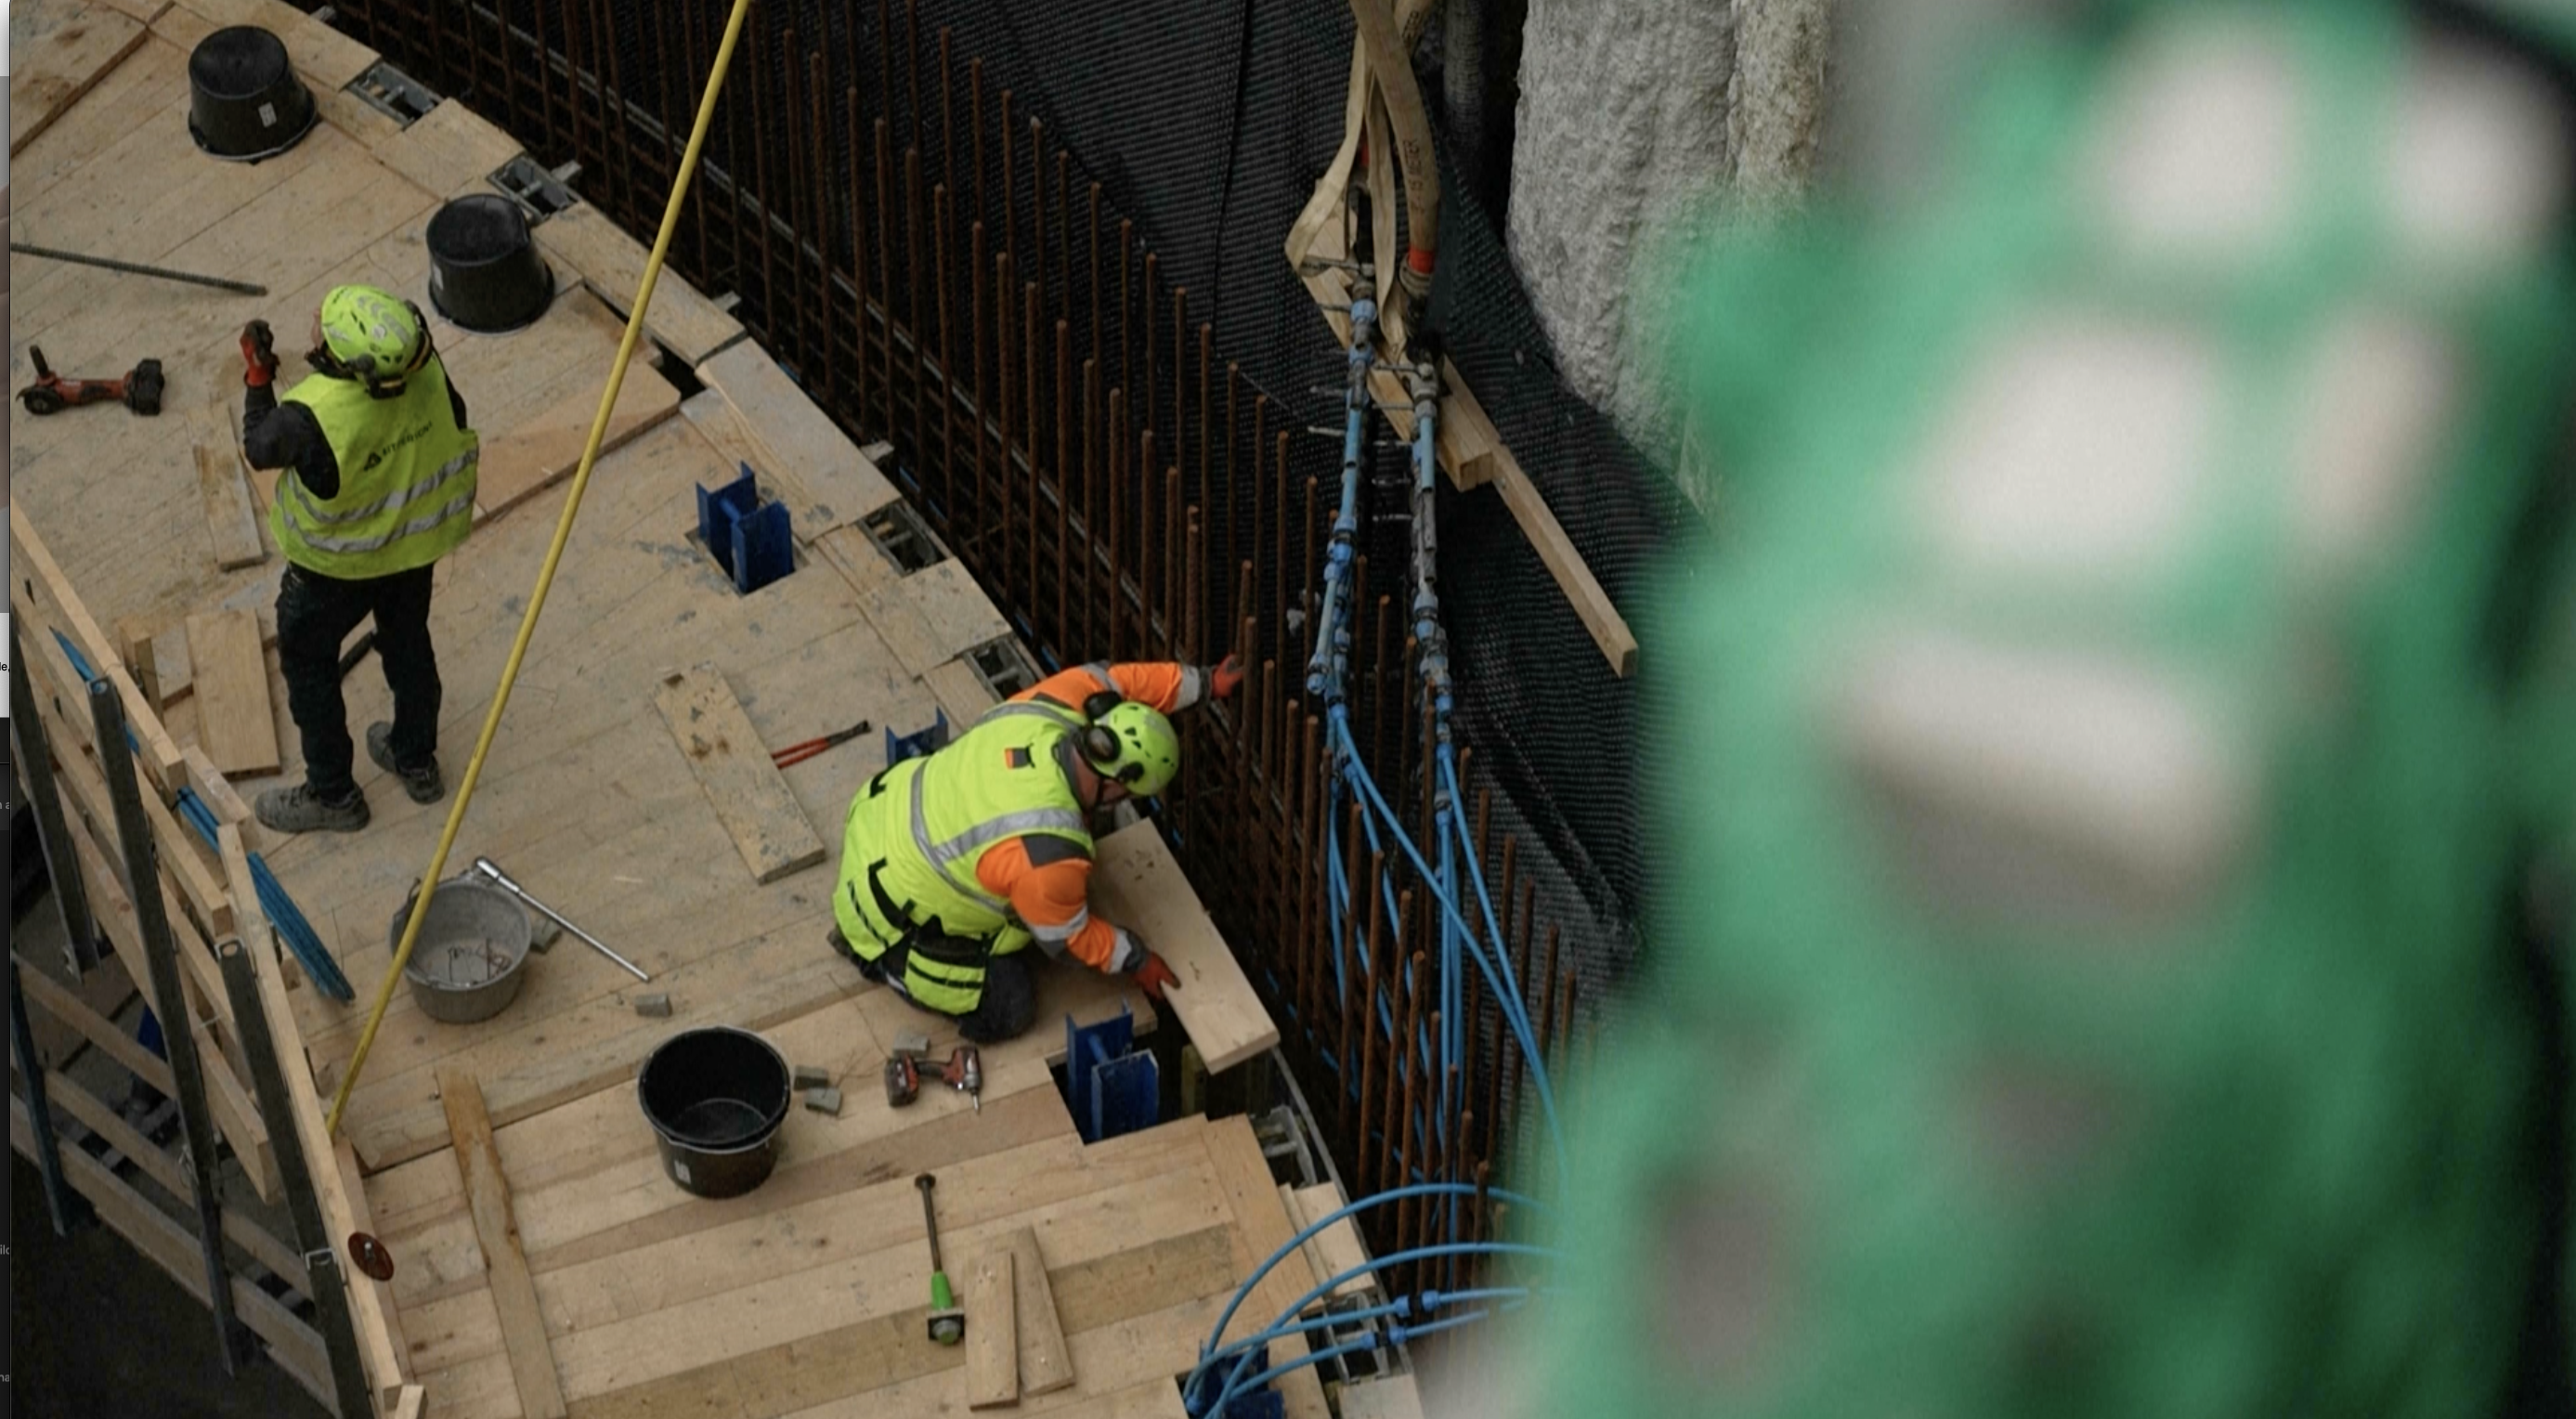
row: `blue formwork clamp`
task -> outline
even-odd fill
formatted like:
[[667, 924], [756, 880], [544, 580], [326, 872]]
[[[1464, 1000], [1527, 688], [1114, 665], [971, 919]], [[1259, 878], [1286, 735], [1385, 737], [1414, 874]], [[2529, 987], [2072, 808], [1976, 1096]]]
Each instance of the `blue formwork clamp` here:
[[1120, 1014], [1090, 1026], [1079, 1025], [1067, 1015], [1067, 1105], [1086, 1144], [1150, 1127], [1159, 1121], [1159, 1065], [1152, 1055], [1134, 1048], [1133, 1015], [1122, 1002]]
[[783, 503], [761, 503], [754, 473], [747, 463], [740, 463], [740, 477], [718, 489], [697, 486], [700, 538], [741, 594], [749, 594], [793, 572], [792, 522]]
[[742, 463], [737, 480], [712, 491], [700, 484], [696, 488], [700, 537], [729, 578], [735, 575], [733, 525], [754, 512], [758, 504], [756, 480], [748, 464]]
[[929, 755], [945, 747], [949, 738], [949, 727], [943, 709], [939, 709], [933, 725], [908, 736], [898, 736], [890, 727], [885, 730], [885, 763], [890, 766], [911, 758]]

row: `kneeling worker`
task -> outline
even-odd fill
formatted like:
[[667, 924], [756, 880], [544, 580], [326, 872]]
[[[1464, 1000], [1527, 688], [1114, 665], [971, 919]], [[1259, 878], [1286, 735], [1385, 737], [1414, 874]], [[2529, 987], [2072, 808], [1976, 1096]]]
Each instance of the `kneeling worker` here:
[[256, 817], [277, 832], [357, 831], [371, 816], [356, 782], [339, 667], [343, 639], [372, 615], [376, 649], [393, 701], [392, 721], [370, 725], [365, 742], [371, 761], [397, 777], [414, 802], [431, 803], [444, 795], [435, 752], [442, 691], [429, 629], [433, 563], [464, 540], [471, 529], [480, 445], [417, 306], [380, 288], [346, 284], [325, 295], [312, 327], [311, 375], [279, 395], [270, 388], [279, 365], [268, 323], [251, 321], [240, 338], [246, 366], [243, 452], [253, 467], [283, 469], [271, 508], [270, 526], [286, 562], [276, 604], [280, 661], [304, 758], [305, 782], [258, 795]]
[[1069, 954], [1094, 970], [1129, 977], [1155, 1000], [1179, 982], [1167, 964], [1132, 933], [1092, 914], [1086, 896], [1094, 849], [1089, 824], [1092, 812], [1163, 790], [1179, 768], [1179, 741], [1166, 715], [1238, 689], [1242, 670], [1232, 660], [1212, 670], [1167, 663], [1092, 665], [1065, 670], [991, 710], [943, 750], [885, 768], [859, 792], [848, 814], [831, 941], [871, 978], [889, 984], [921, 1008], [957, 1018], [964, 1038], [983, 1043], [1015, 1038], [1035, 1022], [1035, 988], [1025, 948], [1033, 941], [1052, 958]]

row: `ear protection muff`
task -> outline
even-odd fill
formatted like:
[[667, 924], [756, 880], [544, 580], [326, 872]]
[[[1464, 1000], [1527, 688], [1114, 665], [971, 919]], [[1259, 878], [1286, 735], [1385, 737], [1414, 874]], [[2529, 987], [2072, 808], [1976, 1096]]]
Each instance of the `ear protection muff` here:
[[1143, 766], [1132, 763], [1114, 771], [1109, 767], [1121, 756], [1122, 750], [1115, 734], [1097, 722], [1113, 708], [1124, 701], [1124, 697], [1113, 690], [1102, 690], [1088, 697], [1083, 704], [1083, 714], [1092, 722], [1082, 731], [1081, 750], [1087, 762], [1098, 772], [1122, 781], [1131, 781], [1141, 775]]

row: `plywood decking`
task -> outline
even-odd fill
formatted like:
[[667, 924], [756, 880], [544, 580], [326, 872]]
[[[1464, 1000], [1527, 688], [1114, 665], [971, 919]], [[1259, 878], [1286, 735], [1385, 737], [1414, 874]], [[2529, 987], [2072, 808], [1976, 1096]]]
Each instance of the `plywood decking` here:
[[[352, 1188], [330, 1222], [381, 1236], [398, 1263], [360, 1337], [387, 1405], [497, 1419], [552, 1407], [541, 1365], [568, 1414], [876, 1415], [963, 1411], [965, 1356], [923, 1338], [928, 1265], [913, 1174], [937, 1170], [943, 1243], [956, 1259], [1009, 1250], [1018, 1294], [1049, 1291], [1072, 1381], [1023, 1375], [1020, 1413], [1175, 1416], [1174, 1386], [1240, 1279], [1294, 1230], [1246, 1123], [1191, 1118], [1089, 1148], [1075, 1134], [1047, 1069], [1065, 1018], [1154, 1011], [1119, 980], [1042, 964], [1039, 1027], [986, 1053], [983, 1110], [942, 1089], [899, 1111], [883, 1104], [875, 1073], [896, 1033], [925, 1030], [944, 1051], [955, 1031], [866, 980], [824, 946], [843, 810], [884, 754], [876, 733], [777, 774], [765, 812], [801, 823], [826, 849], [754, 869], [654, 701], [669, 677], [707, 666], [740, 714], [727, 745], [759, 768], [769, 749], [866, 719], [900, 733], [972, 718], [991, 698], [957, 655], [1008, 627], [954, 562], [902, 576], [853, 525], [896, 491], [722, 310], [668, 272], [647, 319], [663, 359], [687, 360], [708, 387], [686, 403], [639, 357], [450, 866], [484, 856], [654, 975], [644, 986], [568, 935], [529, 962], [522, 994], [502, 1016], [472, 1027], [433, 1023], [397, 988], [333, 1154]], [[366, 279], [426, 301], [423, 228], [444, 198], [475, 187], [516, 145], [452, 102], [407, 131], [338, 91], [373, 56], [276, 0], [180, 0], [165, 8], [49, 0], [49, 16], [111, 15], [144, 27], [121, 60], [96, 66], [19, 153], [14, 227], [22, 239], [265, 282], [264, 300], [44, 263], [16, 262], [12, 361], [34, 340], [61, 369], [107, 372], [156, 354], [169, 370], [168, 412], [150, 421], [111, 408], [13, 424], [14, 497], [89, 615], [83, 653], [117, 676], [119, 651], [150, 645], [168, 730], [138, 760], [161, 799], [190, 784], [230, 823], [256, 790], [300, 776], [300, 743], [280, 714], [277, 775], [225, 785], [207, 755], [238, 692], [187, 653], [187, 620], [233, 611], [230, 657], [258, 659], [272, 705], [285, 704], [269, 614], [282, 562], [253, 560], [239, 515], [218, 552], [194, 446], [237, 434], [239, 325], [256, 315], [292, 331], [333, 283]], [[562, 291], [536, 326], [502, 337], [434, 325], [439, 347], [485, 441], [487, 483], [474, 536], [439, 566], [432, 624], [445, 691], [439, 743], [452, 787], [489, 709], [608, 369], [643, 248], [585, 206], [537, 229]], [[361, 754], [355, 767], [375, 816], [363, 834], [282, 839], [243, 827], [357, 988], [356, 1004], [333, 1003], [292, 975], [265, 986], [312, 1071], [295, 1092], [316, 1114], [346, 1071], [366, 1009], [389, 970], [388, 928], [444, 824], [448, 804], [415, 805]], [[678, 1029], [715, 1021], [754, 1028], [845, 1090], [841, 1115], [791, 1110], [777, 1173], [751, 1196], [715, 1203], [685, 1195], [667, 1178], [631, 1086], [644, 1055]], [[248, 167], [205, 159], [185, 136], [187, 49], [220, 23], [276, 27], [320, 100], [325, 121], [291, 153]], [[744, 459], [790, 511], [800, 542], [793, 576], [744, 598], [694, 542], [695, 486], [729, 482]], [[201, 884], [173, 865], [173, 915], [220, 913], [247, 884], [238, 850]], [[344, 682], [353, 735], [391, 710], [380, 669], [361, 664]], [[250, 475], [249, 531], [261, 538], [274, 475]], [[1308, 1375], [1288, 1385], [1292, 1414], [1322, 1416], [1322, 1391]], [[1312, 1269], [1296, 1257], [1263, 1299], [1304, 1291]], [[635, 1015], [640, 991], [669, 994], [671, 1018]]]

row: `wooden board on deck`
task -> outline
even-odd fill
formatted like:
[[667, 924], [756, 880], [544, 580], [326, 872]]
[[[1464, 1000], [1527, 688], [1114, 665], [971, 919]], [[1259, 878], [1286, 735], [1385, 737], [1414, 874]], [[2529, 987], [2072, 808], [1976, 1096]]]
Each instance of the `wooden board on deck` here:
[[[476, 497], [478, 523], [504, 512], [575, 473], [597, 414], [601, 389], [590, 387], [483, 445]], [[648, 368], [630, 365], [599, 448], [601, 458], [673, 414], [679, 407], [678, 391]]]
[[965, 1313], [966, 1391], [968, 1409], [982, 1409], [1018, 1404], [1020, 1392], [1013, 1252], [1006, 1249], [981, 1254], [970, 1266], [960, 1303]]
[[709, 664], [666, 676], [655, 699], [683, 755], [758, 882], [764, 884], [824, 861], [826, 850], [721, 673]]
[[[1369, 1258], [1351, 1217], [1342, 1217], [1304, 1242], [1302, 1249], [1314, 1271], [1317, 1285], [1366, 1265]], [[1292, 1220], [1301, 1231], [1346, 1205], [1338, 1187], [1329, 1181], [1298, 1190], [1283, 1185], [1280, 1190]], [[1369, 1289], [1370, 1277], [1360, 1273], [1337, 1285], [1332, 1293], [1337, 1296], [1357, 1295]]]
[[567, 1412], [535, 1286], [519, 1244], [509, 1193], [480, 1089], [473, 1075], [460, 1066], [439, 1070], [440, 1085], [476, 1231], [480, 1241], [522, 1411], [530, 1419], [563, 1419]]
[[744, 436], [770, 456], [761, 471], [775, 477], [787, 502], [798, 541], [808, 542], [833, 528], [853, 523], [900, 498], [898, 493], [858, 448], [764, 350], [746, 340], [703, 363], [696, 372], [706, 385], [721, 392], [735, 413]]
[[[595, 207], [583, 202], [554, 215], [533, 230], [539, 247], [550, 259], [572, 269], [586, 285], [619, 310], [629, 309], [636, 297], [648, 251]], [[659, 276], [645, 325], [654, 339], [694, 367], [743, 334], [742, 325], [667, 267]]]
[[1180, 977], [1180, 988], [1168, 992], [1168, 1002], [1213, 1074], [1232, 1067], [1278, 1044], [1279, 1036], [1242, 969], [1150, 821], [1137, 823], [1099, 839], [1091, 886], [1091, 903], [1102, 916], [1138, 934]]
[[256, 617], [249, 611], [235, 610], [190, 616], [187, 629], [201, 737], [208, 758], [226, 776], [274, 774], [282, 765], [266, 662]]
[[268, 556], [239, 461], [230, 449], [199, 445], [194, 450], [201, 494], [217, 567], [226, 571], [262, 563]]
[[375, 157], [432, 195], [451, 196], [505, 166], [522, 148], [509, 135], [456, 99], [442, 101], [398, 133], [375, 144]]
[[18, 0], [8, 8], [10, 152], [13, 156], [86, 95], [97, 82], [144, 43], [148, 33], [142, 22], [106, 6], [75, 0]]
[[1034, 1229], [1023, 1227], [1011, 1234], [1009, 1248], [1014, 1260], [1019, 1385], [1023, 1393], [1033, 1396], [1072, 1386], [1076, 1379], [1048, 1274]]
[[928, 627], [932, 645], [945, 660], [1010, 633], [1002, 615], [960, 560], [949, 558], [903, 578], [900, 584]]

